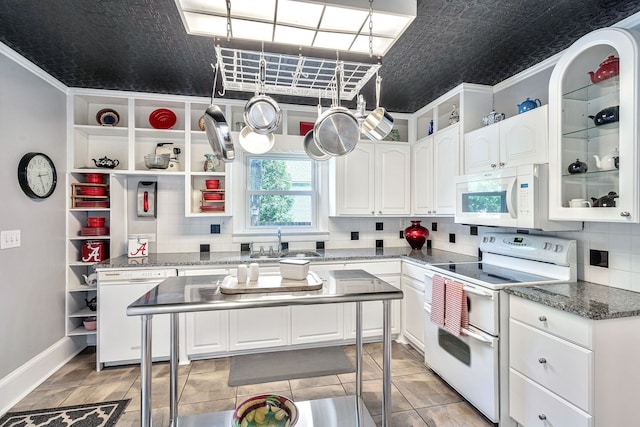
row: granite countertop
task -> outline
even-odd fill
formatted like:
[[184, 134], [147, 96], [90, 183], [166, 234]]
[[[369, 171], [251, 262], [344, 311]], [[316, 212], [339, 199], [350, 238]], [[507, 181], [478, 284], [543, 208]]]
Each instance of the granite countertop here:
[[[256, 262], [262, 264], [278, 264], [279, 258], [250, 258], [248, 252], [209, 252], [207, 253], [163, 253], [151, 254], [147, 257], [141, 258], [130, 258], [125, 255], [109, 259], [95, 265], [95, 269], [150, 267], [202, 267], [216, 265], [236, 265], [240, 263]], [[477, 262], [478, 257], [434, 249], [413, 250], [403, 247], [401, 248], [362, 249], [337, 249], [317, 250], [320, 256], [308, 258], [312, 262], [323, 262], [392, 259], [397, 258], [407, 259], [420, 264], [433, 264], [453, 262]]]
[[587, 282], [579, 281], [580, 282], [517, 287], [506, 288], [507, 293], [536, 302], [590, 319], [599, 320], [628, 317], [640, 316], [640, 293]]

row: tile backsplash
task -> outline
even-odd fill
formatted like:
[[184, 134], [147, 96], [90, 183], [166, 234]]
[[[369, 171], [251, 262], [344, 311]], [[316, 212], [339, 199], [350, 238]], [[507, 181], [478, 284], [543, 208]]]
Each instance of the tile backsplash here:
[[[399, 237], [402, 230], [409, 226], [411, 220], [421, 220], [423, 225], [429, 229], [429, 239], [432, 248], [477, 256], [480, 239], [485, 232], [513, 232], [517, 230], [486, 227], [474, 227], [454, 223], [453, 218], [384, 218], [378, 217], [366, 218], [336, 217], [329, 220], [329, 240], [324, 242], [325, 249], [360, 248], [376, 248], [376, 241], [383, 240], [383, 247], [410, 247], [404, 239]], [[548, 234], [577, 241], [578, 279], [640, 292], [640, 224], [594, 223], [585, 223], [583, 231], [545, 233], [532, 230], [531, 234]], [[175, 252], [198, 252], [202, 244], [209, 244], [211, 252], [240, 251], [241, 243], [233, 242], [232, 236], [233, 226], [231, 217], [184, 217], [184, 204], [177, 201], [183, 201], [184, 186], [180, 180], [172, 179], [159, 180], [160, 196], [158, 202], [158, 210], [156, 242], [151, 243], [151, 251], [164, 253]], [[589, 264], [591, 250], [608, 251], [608, 268]], [[317, 248], [317, 238], [311, 236], [308, 242], [290, 242], [289, 248], [295, 250]], [[211, 234], [212, 223], [220, 226], [220, 234]], [[358, 232], [359, 240], [351, 240], [352, 232]], [[130, 226], [129, 233], [135, 233], [135, 220]], [[454, 240], [449, 237], [455, 235]]]

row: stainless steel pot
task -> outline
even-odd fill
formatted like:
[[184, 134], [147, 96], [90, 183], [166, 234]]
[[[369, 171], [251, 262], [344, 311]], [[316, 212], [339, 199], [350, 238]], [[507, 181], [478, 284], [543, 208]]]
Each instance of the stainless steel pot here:
[[[360, 138], [360, 127], [357, 119], [354, 114], [347, 109], [338, 105], [334, 105], [320, 116], [315, 123], [313, 131], [313, 139], [318, 149], [326, 154], [333, 156], [339, 156], [347, 154], [355, 148]], [[336, 86], [337, 100], [336, 104], [339, 104], [342, 82], [342, 67], [340, 62], [336, 68]]]
[[258, 90], [255, 96], [248, 101], [243, 112], [244, 121], [250, 127], [253, 132], [260, 134], [269, 134], [275, 131], [279, 126], [282, 119], [282, 112], [277, 102], [272, 98], [264, 94], [264, 88], [266, 80], [266, 61], [262, 56], [259, 65], [258, 86]]
[[[312, 129], [306, 133], [303, 143], [304, 149], [309, 158], [313, 160], [320, 161], [324, 161], [330, 159], [332, 156], [324, 152], [316, 145], [314, 138], [314, 130]], [[318, 109], [318, 117], [322, 116], [322, 107], [319, 100]]]
[[376, 109], [371, 112], [365, 119], [362, 125], [362, 133], [372, 140], [377, 141], [381, 141], [390, 133], [393, 128], [394, 120], [385, 109], [379, 106], [380, 90], [381, 77], [377, 76], [376, 81]]

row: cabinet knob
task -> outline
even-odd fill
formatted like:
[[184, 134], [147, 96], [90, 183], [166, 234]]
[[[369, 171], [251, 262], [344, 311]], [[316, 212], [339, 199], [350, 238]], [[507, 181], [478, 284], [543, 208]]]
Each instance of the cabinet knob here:
[[497, 164], [493, 163], [490, 165], [492, 168], [496, 168], [497, 166]]
[[374, 215], [375, 215], [375, 211], [371, 211], [371, 214]]
[[538, 361], [540, 364], [546, 364], [547, 362], [548, 361], [544, 358], [539, 358]]
[[380, 211], [378, 211], [378, 214], [382, 214], [382, 212]]
[[546, 316], [539, 316], [539, 321], [544, 322], [548, 321], [547, 320]]
[[500, 162], [499, 165], [500, 167], [504, 167], [505, 165], [505, 163], [504, 162]]
[[624, 211], [620, 213], [620, 216], [624, 217], [628, 217], [631, 216], [630, 212]]
[[545, 414], [539, 414], [538, 417], [541, 420], [546, 420], [547, 418]]

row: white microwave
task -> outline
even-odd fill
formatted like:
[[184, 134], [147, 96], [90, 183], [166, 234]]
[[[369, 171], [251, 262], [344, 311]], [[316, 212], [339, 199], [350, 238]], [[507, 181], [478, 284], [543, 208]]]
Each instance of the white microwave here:
[[460, 176], [456, 177], [456, 205], [455, 222], [466, 224], [534, 229], [538, 229], [550, 231], [569, 230], [582, 230], [582, 222], [572, 222], [550, 221], [548, 217], [548, 164], [532, 164], [500, 169], [487, 172]]

